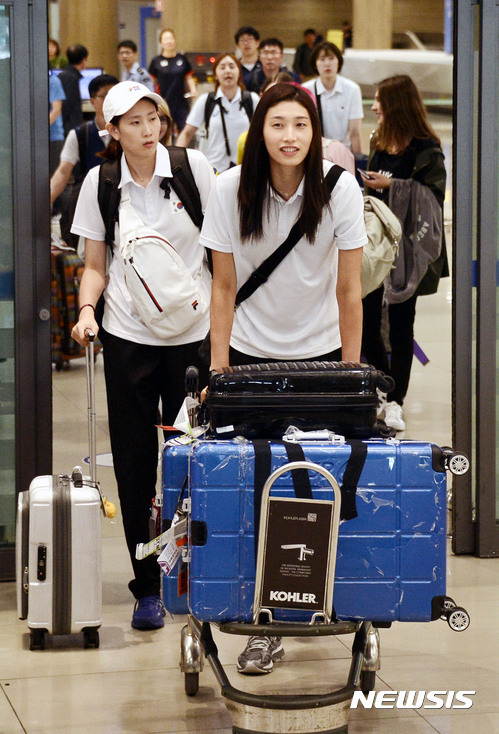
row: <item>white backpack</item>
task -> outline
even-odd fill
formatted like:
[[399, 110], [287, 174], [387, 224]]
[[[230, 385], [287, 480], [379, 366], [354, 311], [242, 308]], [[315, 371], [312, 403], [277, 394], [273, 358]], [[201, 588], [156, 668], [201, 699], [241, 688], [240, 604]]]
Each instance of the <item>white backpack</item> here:
[[181, 257], [171, 243], [163, 236], [154, 230], [145, 226], [131, 204], [130, 196], [125, 187], [122, 191], [119, 209], [120, 245], [115, 253], [123, 269], [126, 284], [135, 306], [143, 322], [157, 337], [166, 339], [180, 335], [201, 319], [208, 309], [209, 303], [202, 289], [202, 267], [196, 277], [192, 276]]
[[400, 221], [383, 201], [373, 196], [365, 195], [364, 200], [364, 218], [368, 240], [368, 244], [364, 247], [363, 252], [361, 271], [362, 293], [363, 298], [382, 284], [390, 273], [399, 250], [399, 245], [402, 235], [402, 227]]

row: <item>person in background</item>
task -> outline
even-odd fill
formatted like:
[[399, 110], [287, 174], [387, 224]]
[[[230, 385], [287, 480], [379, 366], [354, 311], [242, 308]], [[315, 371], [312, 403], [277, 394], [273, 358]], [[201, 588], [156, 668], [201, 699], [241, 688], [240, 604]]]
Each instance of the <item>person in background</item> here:
[[152, 59], [148, 71], [156, 82], [161, 96], [166, 100], [173, 120], [179, 134], [183, 129], [190, 110], [190, 105], [186, 95], [192, 98], [197, 98], [197, 89], [191, 65], [185, 56], [177, 52], [177, 45], [174, 33], [171, 29], [164, 29], [160, 35], [161, 54]]
[[255, 68], [252, 73], [248, 89], [253, 92], [260, 93], [262, 86], [266, 79], [273, 77], [281, 71], [288, 72], [295, 82], [300, 83], [300, 79], [298, 75], [288, 69], [283, 62], [283, 44], [278, 38], [267, 38], [260, 42], [259, 47], [259, 57], [261, 64], [261, 68]]
[[[314, 102], [306, 90], [288, 83], [279, 83], [266, 90], [256, 108], [248, 134], [242, 165], [219, 175], [211, 192], [199, 243], [213, 252], [213, 279], [211, 303], [211, 370], [219, 371], [230, 365], [286, 360], [360, 360], [362, 313], [360, 273], [363, 247], [367, 242], [363, 216], [363, 198], [355, 177], [343, 171], [330, 195], [323, 178], [333, 165], [322, 159], [321, 131]], [[260, 287], [234, 311], [236, 288], [283, 242], [299, 217], [302, 224], [302, 238]], [[237, 671], [244, 674], [262, 674], [271, 672], [275, 662], [284, 656], [281, 638], [273, 636], [252, 636], [238, 659]]]
[[243, 26], [235, 33], [235, 41], [238, 48], [241, 53], [241, 57], [240, 61], [242, 69], [243, 83], [248, 90], [252, 74], [255, 69], [261, 69], [261, 63], [258, 56], [258, 45], [260, 38], [259, 32], [254, 28], [250, 26]]
[[351, 23], [347, 20], [342, 22], [343, 40], [343, 51], [348, 48], [351, 48], [353, 44], [353, 32]]
[[[106, 279], [106, 228], [98, 202], [99, 168], [90, 170], [82, 186], [74, 219], [73, 233], [85, 237], [85, 267], [81, 281], [79, 319], [71, 334], [81, 344], [88, 344], [87, 329], [99, 336], [104, 348], [104, 365], [111, 446], [126, 539], [133, 570], [129, 587], [136, 600], [131, 623], [134, 629], [151, 630], [163, 627], [165, 611], [160, 596], [160, 569], [155, 554], [139, 561], [135, 557], [136, 545], [149, 539], [150, 502], [156, 491], [158, 460], [158, 410], [161, 402], [161, 418], [164, 425], [173, 425], [184, 398], [186, 367], [197, 365], [204, 385], [209, 377], [199, 358], [198, 350], [208, 328], [208, 312], [200, 310], [198, 321], [181, 333], [168, 339], [157, 337], [139, 316], [129, 292], [118, 256], [113, 258]], [[201, 276], [204, 297], [209, 298], [211, 281], [203, 249], [199, 245], [199, 230], [173, 190], [168, 200], [161, 185], [164, 179], [173, 177], [168, 149], [159, 144], [160, 128], [158, 109], [164, 100], [139, 83], [120, 82], [109, 91], [102, 107], [106, 128], [112, 139], [106, 150], [107, 159], [120, 161], [121, 172], [120, 191], [130, 195], [132, 205], [144, 225], [167, 237], [194, 277]], [[207, 160], [198, 150], [187, 150], [189, 162], [204, 212], [215, 175]], [[95, 309], [103, 291], [105, 300], [102, 326], [100, 330], [95, 318]], [[120, 247], [118, 222], [113, 250]]]
[[70, 183], [70, 188], [67, 192], [65, 204], [61, 207], [61, 235], [67, 244], [76, 247], [79, 239], [71, 233], [72, 221], [81, 184], [87, 172], [93, 167], [103, 162], [99, 155], [105, 148], [111, 137], [99, 134], [105, 130], [105, 120], [103, 114], [103, 104], [108, 91], [119, 82], [117, 78], [111, 75], [104, 74], [96, 77], [89, 83], [90, 101], [95, 110], [95, 118], [70, 131], [67, 136], [60, 155], [60, 162], [50, 181], [50, 198], [52, 206]]
[[311, 78], [315, 74], [310, 64], [310, 58], [313, 48], [317, 41], [317, 35], [315, 29], [309, 28], [304, 31], [304, 43], [299, 46], [296, 50], [293, 66], [293, 70], [298, 74], [302, 82]]
[[173, 123], [167, 103], [164, 100], [158, 104], [158, 114], [160, 122], [160, 130], [159, 141], [162, 145], [167, 146], [172, 144], [172, 135]]
[[62, 120], [62, 104], [65, 97], [64, 91], [61, 83], [56, 74], [49, 70], [49, 102], [50, 106], [49, 119], [49, 174], [51, 177], [59, 163], [59, 159], [64, 142], [64, 132]]
[[154, 91], [154, 84], [150, 75], [147, 70], [140, 66], [137, 59], [137, 44], [132, 40], [121, 40], [117, 47], [118, 59], [122, 67], [121, 81], [136, 81], [145, 85], [150, 91]]
[[[435, 198], [441, 223], [445, 195], [446, 175], [443, 154], [438, 137], [428, 121], [426, 110], [418, 89], [408, 75], [397, 75], [381, 81], [375, 93], [373, 108], [378, 120], [378, 128], [372, 139], [364, 184], [372, 195], [382, 199], [398, 216], [400, 204], [407, 211], [407, 197], [410, 196], [409, 210], [415, 206], [418, 211], [412, 213], [413, 217], [423, 217], [422, 200], [418, 192], [426, 186]], [[385, 423], [399, 432], [406, 428], [402, 408], [409, 384], [413, 355], [414, 323], [418, 296], [435, 293], [438, 288], [439, 279], [449, 275], [444, 234], [441, 234], [441, 255], [429, 267], [412, 296], [401, 302], [388, 304], [389, 338], [391, 349], [391, 360], [389, 361], [381, 331], [382, 309], [385, 287], [378, 288], [363, 299], [363, 352], [368, 362], [393, 377], [396, 385], [386, 398]], [[404, 240], [408, 236], [412, 249], [418, 245], [420, 231], [415, 238], [412, 230], [404, 233], [400, 246], [404, 247]], [[424, 212], [424, 221], [429, 225], [428, 212]]]
[[[236, 164], [238, 139], [242, 132], [248, 129], [251, 117], [248, 113], [248, 101], [250, 104], [251, 114], [259, 101], [258, 95], [243, 89], [241, 64], [233, 54], [226, 54], [218, 57], [213, 66], [215, 81], [215, 103], [209, 119], [208, 129], [204, 128], [206, 133], [206, 141], [203, 151], [211, 164], [219, 173]], [[209, 98], [208, 94], [203, 94], [196, 102], [189, 115], [185, 126], [177, 141], [177, 145], [187, 147], [198, 129], [205, 127], [205, 109]], [[243, 94], [251, 98], [243, 103]]]
[[60, 46], [58, 42], [54, 39], [49, 39], [48, 44], [48, 49], [49, 65], [50, 69], [62, 69], [66, 67], [68, 62], [66, 58], [61, 55]]
[[337, 46], [327, 41], [323, 41], [315, 46], [311, 55], [311, 64], [313, 71], [319, 75], [318, 79], [305, 82], [304, 86], [312, 91], [316, 99], [324, 138], [340, 141], [355, 153], [362, 153], [361, 128], [361, 121], [363, 117], [362, 97], [359, 85], [352, 81], [340, 75], [343, 64], [343, 55]]
[[68, 64], [58, 76], [62, 84], [66, 98], [63, 102], [62, 111], [63, 124], [65, 135], [71, 130], [81, 125], [83, 121], [82, 104], [79, 82], [82, 77], [81, 71], [86, 68], [89, 54], [86, 48], [80, 44], [76, 44], [67, 49]]

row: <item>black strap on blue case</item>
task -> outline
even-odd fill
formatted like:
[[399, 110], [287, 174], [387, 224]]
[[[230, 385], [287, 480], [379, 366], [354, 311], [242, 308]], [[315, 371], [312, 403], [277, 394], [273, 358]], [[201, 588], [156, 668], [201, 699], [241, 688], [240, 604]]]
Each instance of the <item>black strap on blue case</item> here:
[[341, 498], [341, 507], [340, 520], [349, 520], [354, 518], [358, 515], [356, 507], [356, 493], [361, 474], [366, 460], [368, 447], [362, 440], [352, 439], [347, 442], [351, 447], [351, 453], [344, 472], [342, 485], [340, 486]]
[[[357, 517], [356, 500], [356, 491], [367, 456], [368, 447], [366, 443], [360, 440], [354, 439], [347, 441], [352, 450], [346, 465], [340, 490], [341, 494], [341, 508], [340, 519], [345, 521]], [[271, 442], [266, 439], [256, 439], [252, 441], [255, 454], [254, 479], [254, 518], [255, 560], [257, 556], [258, 540], [260, 523], [262, 494], [264, 485], [272, 470], [272, 461]], [[309, 475], [305, 468], [291, 471], [296, 498], [313, 499]], [[301, 461], [306, 459], [302, 446], [291, 442], [282, 441], [287, 453], [290, 462]]]

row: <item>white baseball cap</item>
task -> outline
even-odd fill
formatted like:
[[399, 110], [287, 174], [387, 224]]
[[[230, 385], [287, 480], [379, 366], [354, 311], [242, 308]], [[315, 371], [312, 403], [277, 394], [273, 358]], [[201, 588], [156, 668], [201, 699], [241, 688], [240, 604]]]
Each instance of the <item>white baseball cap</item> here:
[[111, 122], [114, 117], [122, 115], [129, 111], [137, 102], [144, 98], [150, 99], [158, 105], [163, 103], [163, 98], [159, 95], [151, 91], [144, 85], [138, 82], [130, 81], [124, 81], [115, 85], [108, 91], [103, 104], [103, 115], [106, 123]]

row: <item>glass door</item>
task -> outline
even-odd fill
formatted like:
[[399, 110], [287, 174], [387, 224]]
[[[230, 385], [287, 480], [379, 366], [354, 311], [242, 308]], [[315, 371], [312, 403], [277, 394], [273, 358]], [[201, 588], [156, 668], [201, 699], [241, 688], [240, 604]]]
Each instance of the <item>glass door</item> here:
[[51, 358], [50, 346], [50, 218], [49, 214], [47, 8], [46, 0], [12, 0], [0, 3], [0, 158], [1, 162], [0, 191], [0, 580], [14, 579], [14, 559], [17, 492], [27, 489], [34, 475], [52, 472]]

